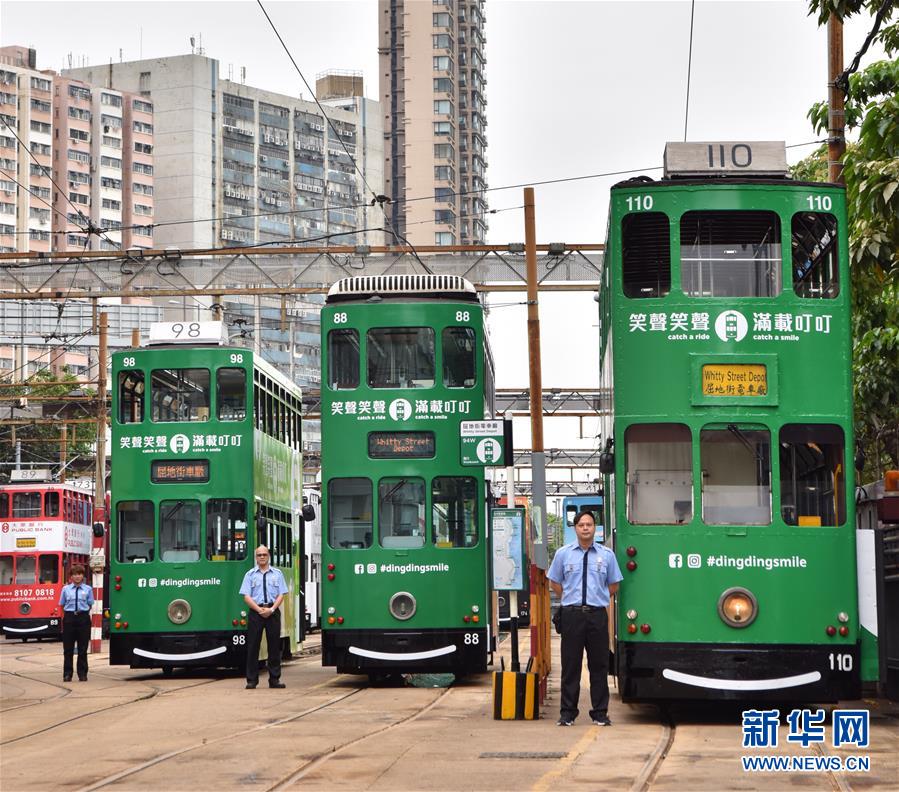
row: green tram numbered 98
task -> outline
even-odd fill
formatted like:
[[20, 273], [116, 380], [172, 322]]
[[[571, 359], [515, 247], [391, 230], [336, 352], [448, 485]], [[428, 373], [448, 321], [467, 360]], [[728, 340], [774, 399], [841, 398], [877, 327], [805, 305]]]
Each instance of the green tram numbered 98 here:
[[600, 294], [601, 388], [613, 388], [613, 407], [603, 426], [606, 518], [624, 576], [617, 608], [617, 672], [624, 701], [696, 699], [831, 701], [858, 697], [861, 683], [876, 671], [876, 646], [859, 607], [856, 581], [849, 277], [845, 196], [841, 186], [787, 180], [783, 144], [670, 144], [666, 150], [667, 175], [659, 182], [640, 178], [613, 186], [606, 260]]
[[238, 667], [244, 666], [247, 607], [238, 592], [245, 572], [254, 565], [253, 547], [265, 543], [271, 550], [272, 565], [281, 569], [291, 591], [282, 604], [282, 647], [288, 657], [302, 637], [303, 617], [298, 601], [302, 587], [301, 394], [298, 388], [248, 349], [223, 346], [221, 322], [157, 324], [151, 328], [151, 346], [113, 354], [113, 391], [110, 573], [110, 663], [142, 668], [211, 666]]
[[458, 675], [486, 670], [493, 640], [490, 609], [487, 489], [483, 467], [462, 466], [460, 423], [493, 415], [493, 378], [483, 310], [472, 284], [455, 276], [412, 275], [348, 278], [337, 282], [329, 292], [322, 314], [323, 383], [322, 388], [322, 493], [323, 497], [322, 586], [323, 664], [346, 673], [378, 675], [405, 672], [449, 672]]

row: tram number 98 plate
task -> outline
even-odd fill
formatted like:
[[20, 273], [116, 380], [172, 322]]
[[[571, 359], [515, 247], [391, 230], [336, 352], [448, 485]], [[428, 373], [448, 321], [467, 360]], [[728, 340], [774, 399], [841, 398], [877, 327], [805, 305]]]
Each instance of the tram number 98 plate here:
[[246, 637], [245, 634], [241, 633], [239, 634], [234, 634], [232, 637], [232, 645], [245, 645], [246, 641]]

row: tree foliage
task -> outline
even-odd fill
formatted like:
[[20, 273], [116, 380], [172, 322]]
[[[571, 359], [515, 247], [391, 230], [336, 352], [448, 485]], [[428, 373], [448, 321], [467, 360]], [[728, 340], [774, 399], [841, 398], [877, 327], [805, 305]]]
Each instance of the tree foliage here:
[[[0, 439], [0, 480], [7, 480], [16, 456], [16, 444], [13, 439], [20, 440], [21, 460], [28, 466], [47, 467], [58, 473], [60, 465], [61, 437], [64, 417], [59, 417], [59, 424], [33, 424], [16, 427], [15, 432], [8, 426], [4, 427]], [[32, 376], [19, 387], [3, 389], [3, 396], [30, 398], [29, 407], [31, 412], [37, 407], [50, 408], [54, 412], [43, 417], [53, 417], [53, 413], [62, 412], [66, 405], [52, 402], [53, 397], [65, 396], [77, 389], [85, 395], [92, 395], [92, 391], [79, 388], [78, 378], [66, 371], [58, 377], [48, 369], [43, 369]], [[92, 460], [95, 438], [95, 429], [93, 424], [70, 425], [67, 440], [67, 460], [72, 461], [79, 457]], [[27, 414], [11, 407], [9, 417], [28, 418]], [[15, 403], [5, 399], [1, 404], [6, 407]], [[63, 383], [50, 385], [51, 382]]]
[[[856, 434], [858, 443], [867, 450], [862, 481], [880, 478], [885, 467], [899, 468], [899, 59], [899, 24], [892, 21], [899, 13], [899, 0], [809, 0], [810, 13], [817, 14], [819, 24], [825, 24], [833, 13], [844, 19], [858, 13], [871, 13], [871, 40], [881, 44], [890, 59], [875, 62], [849, 75], [846, 96], [846, 126], [857, 131], [857, 141], [848, 145], [843, 159], [847, 198], [853, 303], [853, 362]], [[824, 146], [794, 168], [794, 176], [804, 180], [827, 181], [827, 150]], [[828, 104], [822, 101], [813, 106], [807, 115], [818, 134], [828, 129]]]

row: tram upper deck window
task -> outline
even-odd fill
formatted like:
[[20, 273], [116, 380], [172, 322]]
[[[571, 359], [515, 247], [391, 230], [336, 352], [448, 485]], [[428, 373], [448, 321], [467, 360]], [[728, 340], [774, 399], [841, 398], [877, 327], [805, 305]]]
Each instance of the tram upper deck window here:
[[836, 425], [792, 424], [781, 427], [779, 439], [781, 511], [784, 522], [789, 525], [807, 526], [842, 526], [846, 520], [846, 503], [844, 457], [844, 434], [842, 428]]
[[354, 329], [336, 329], [330, 331], [328, 335], [328, 385], [332, 390], [357, 388], [359, 384], [360, 373], [360, 347], [358, 331]]
[[164, 562], [179, 563], [199, 561], [200, 556], [200, 542], [201, 530], [199, 501], [193, 500], [173, 500], [160, 503], [159, 558]]
[[40, 492], [14, 492], [12, 502], [12, 518], [31, 518], [40, 517], [41, 513], [41, 501], [42, 497]]
[[663, 297], [669, 293], [671, 284], [669, 219], [666, 214], [659, 212], [629, 213], [622, 218], [622, 282], [624, 294], [632, 298], [644, 298]]
[[247, 508], [246, 501], [242, 499], [209, 499], [206, 506], [206, 543], [207, 559], [214, 561], [244, 560], [247, 553]]
[[670, 423], [636, 424], [628, 427], [625, 433], [627, 475], [627, 520], [633, 524], [683, 524], [691, 521], [693, 514], [693, 476], [691, 431], [686, 425]]
[[13, 582], [13, 572], [14, 568], [12, 555], [0, 555], [0, 586], [11, 585]]
[[426, 501], [424, 480], [419, 478], [386, 478], [379, 481], [378, 525], [381, 545], [386, 548], [419, 548], [425, 544], [425, 517]]
[[157, 422], [184, 422], [207, 421], [210, 415], [210, 374], [208, 369], [187, 369], [157, 369], [152, 372], [152, 421]]
[[442, 330], [443, 385], [450, 388], [474, 387], [476, 379], [476, 335], [474, 329], [467, 327], [449, 327]]
[[60, 514], [60, 493], [55, 491], [46, 491], [44, 495], [44, 515], [47, 517], [58, 517]]
[[477, 484], [475, 478], [465, 477], [435, 477], [432, 483], [432, 519], [434, 544], [439, 548], [473, 547], [478, 544], [479, 536], [477, 514]]
[[133, 370], [119, 371], [119, 412], [118, 419], [120, 423], [138, 423], [143, 421], [144, 415], [145, 378], [144, 371]]
[[780, 219], [776, 213], [768, 211], [723, 210], [719, 211], [690, 211], [682, 216], [680, 226], [680, 249], [682, 288], [686, 295], [697, 297], [772, 297], [780, 294], [782, 261], [781, 250]]
[[154, 504], [150, 501], [124, 501], [117, 504], [116, 513], [118, 532], [117, 560], [121, 562], [138, 563], [154, 561], [154, 543], [155, 529]]
[[221, 368], [216, 371], [217, 391], [217, 415], [220, 421], [243, 421], [246, 417], [246, 371], [241, 368]]
[[38, 565], [38, 571], [39, 573], [38, 582], [44, 584], [53, 584], [59, 582], [59, 557], [55, 555], [44, 554], [39, 556]]
[[367, 548], [372, 545], [373, 507], [372, 483], [368, 478], [343, 478], [330, 480], [328, 488], [328, 512], [329, 516], [328, 541], [331, 548], [359, 549]]
[[394, 388], [399, 389], [432, 387], [435, 383], [435, 334], [433, 328], [423, 327], [372, 328], [367, 334], [367, 359], [368, 385], [373, 388]]
[[700, 436], [700, 454], [702, 470], [702, 517], [705, 524], [722, 525], [766, 525], [771, 523], [770, 449], [770, 434], [768, 430], [744, 428], [729, 423], [726, 427], [702, 429]]
[[838, 255], [837, 222], [833, 215], [824, 213], [801, 212], [793, 215], [791, 228], [793, 285], [795, 295], [805, 298], [836, 298], [839, 293], [839, 266]]

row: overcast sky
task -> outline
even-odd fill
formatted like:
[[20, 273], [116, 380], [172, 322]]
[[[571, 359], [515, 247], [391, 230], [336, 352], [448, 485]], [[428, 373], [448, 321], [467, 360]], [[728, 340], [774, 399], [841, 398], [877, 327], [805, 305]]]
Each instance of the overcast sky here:
[[[691, 8], [689, 0], [605, 2], [489, 0], [486, 5], [488, 181], [491, 188], [660, 165], [665, 141], [684, 139]], [[733, 2], [719, 0], [695, 3], [688, 137], [693, 140], [785, 140], [789, 146], [816, 139], [805, 115], [813, 102], [826, 98], [827, 64], [826, 33], [807, 12], [807, 2]], [[247, 83], [270, 90], [310, 97], [255, 2], [47, 2], [0, 2], [0, 41], [36, 47], [40, 69], [99, 63], [190, 53], [192, 35], [208, 56], [220, 59], [223, 78], [245, 66]], [[326, 69], [362, 70], [368, 98], [377, 98], [377, 0], [267, 1], [266, 6], [310, 85]], [[541, 296], [544, 386], [596, 387], [596, 308], [589, 296]], [[608, 189], [621, 176], [536, 186], [537, 242], [594, 243], [604, 240]], [[496, 308], [492, 327], [499, 352], [499, 385], [509, 387], [527, 385], [524, 308]], [[521, 210], [522, 188], [490, 191], [490, 242], [523, 241]], [[871, 18], [864, 17], [845, 24], [845, 62], [849, 62], [865, 37]], [[791, 162], [811, 152], [812, 146], [788, 149]], [[517, 299], [498, 294], [495, 303]], [[863, 65], [883, 54], [869, 53]]]

